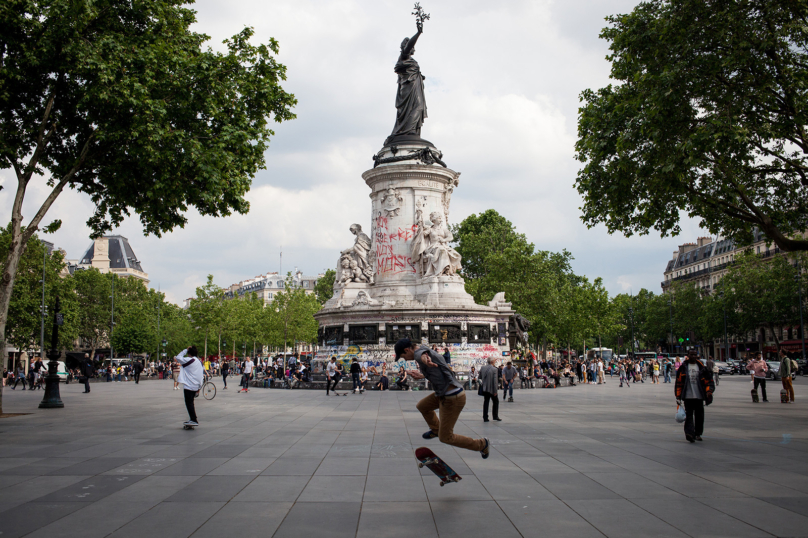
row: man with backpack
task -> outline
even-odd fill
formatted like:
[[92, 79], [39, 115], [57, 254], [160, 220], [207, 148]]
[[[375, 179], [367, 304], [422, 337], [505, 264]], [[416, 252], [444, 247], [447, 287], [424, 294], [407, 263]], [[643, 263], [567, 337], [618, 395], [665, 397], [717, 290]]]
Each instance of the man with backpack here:
[[779, 371], [781, 378], [783, 388], [788, 394], [790, 403], [795, 403], [795, 398], [792, 380], [794, 374], [798, 369], [800, 365], [788, 357], [784, 350], [781, 349], [779, 353], [781, 358]]

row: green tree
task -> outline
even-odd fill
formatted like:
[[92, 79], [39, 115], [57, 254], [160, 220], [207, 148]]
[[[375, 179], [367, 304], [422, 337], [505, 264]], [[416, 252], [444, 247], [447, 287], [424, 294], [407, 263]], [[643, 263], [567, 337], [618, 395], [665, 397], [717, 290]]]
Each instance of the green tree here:
[[465, 280], [466, 291], [479, 303], [490, 300], [494, 294], [503, 291], [500, 286], [501, 274], [492, 275], [496, 270], [495, 265], [498, 260], [519, 258], [521, 263], [534, 252], [534, 246], [528, 242], [525, 236], [516, 232], [513, 224], [492, 208], [478, 215], [472, 214], [457, 225], [452, 225], [455, 247], [462, 258], [462, 268], [461, 273]]
[[[247, 28], [226, 42], [227, 52], [219, 53], [202, 47], [208, 36], [191, 31], [196, 14], [176, 0], [145, 0], [137, 2], [118, 2], [111, 0], [13, 0], [3, 3], [0, 33], [0, 168], [13, 169], [17, 182], [11, 213], [11, 245], [3, 263], [0, 285], [0, 346], [3, 350], [11, 295], [22, 255], [57, 197], [67, 186], [89, 195], [96, 208], [88, 223], [96, 236], [120, 224], [132, 211], [138, 214], [146, 232], [158, 235], [186, 223], [185, 211], [192, 206], [202, 215], [223, 216], [250, 209], [245, 197], [255, 172], [262, 167], [270, 136], [269, 119], [279, 122], [291, 119], [295, 98], [280, 86], [287, 70], [273, 58], [279, 49], [276, 40], [256, 46], [249, 43], [254, 30]], [[23, 222], [22, 207], [35, 177], [51, 190], [27, 224]], [[55, 221], [43, 229], [53, 231], [61, 224]]]
[[283, 338], [279, 341], [286, 351], [290, 344], [294, 349], [296, 342], [315, 343], [317, 338], [318, 322], [313, 318], [314, 314], [320, 310], [321, 306], [315, 295], [309, 294], [302, 288], [295, 286], [291, 273], [288, 273], [285, 284], [285, 289], [275, 295], [272, 302], [267, 308], [275, 310], [275, 314], [269, 318], [275, 326], [272, 332]]
[[808, 241], [796, 236], [808, 228], [808, 136], [804, 127], [808, 120], [806, 103], [808, 72], [808, 3], [785, 0], [746, 0], [734, 2], [714, 0], [653, 0], [640, 3], [630, 14], [607, 17], [610, 24], [600, 35], [610, 43], [611, 77], [620, 84], [582, 93], [578, 127], [577, 158], [585, 164], [575, 183], [584, 200], [582, 219], [590, 227], [604, 222], [610, 232], [647, 234], [652, 228], [663, 234], [678, 234], [680, 215], [700, 218], [702, 226], [714, 233], [734, 238], [737, 244], [751, 244], [753, 227], [757, 227], [784, 251], [808, 250]]
[[794, 279], [796, 271], [785, 256], [776, 256], [765, 259], [749, 251], [735, 258], [735, 262], [723, 277], [720, 283], [726, 294], [727, 308], [733, 312], [733, 333], [739, 336], [754, 333], [756, 337], [760, 327], [764, 327], [770, 330], [779, 349], [780, 339], [777, 329], [783, 326], [799, 323], [799, 312], [797, 283]]
[[[61, 300], [61, 310], [65, 317], [66, 324], [60, 331], [60, 340], [69, 342], [74, 319], [75, 301], [71, 300], [69, 284], [59, 276], [65, 266], [62, 253], [58, 250], [46, 255], [46, 247], [35, 234], [28, 240], [28, 244], [18, 266], [18, 284], [13, 292], [9, 306], [9, 317], [7, 329], [7, 342], [21, 351], [40, 347], [41, 331], [41, 321], [43, 262], [45, 271], [45, 304], [49, 315], [46, 321], [46, 351], [49, 347], [53, 308], [58, 295]], [[0, 231], [0, 259], [7, 254], [11, 246], [10, 226]]]
[[336, 276], [336, 272], [332, 269], [328, 269], [322, 277], [318, 279], [315, 285], [314, 290], [316, 296], [321, 305], [330, 299], [333, 295], [334, 291], [333, 289]]
[[82, 344], [90, 347], [90, 359], [94, 360], [96, 350], [109, 342], [109, 331], [111, 327], [111, 298], [112, 288], [111, 275], [103, 275], [96, 269], [77, 270], [71, 278], [75, 295], [80, 306], [77, 318], [77, 334]]
[[189, 314], [192, 325], [200, 333], [203, 344], [204, 356], [207, 357], [208, 341], [210, 337], [214, 337], [218, 338], [219, 333], [218, 328], [221, 322], [222, 313], [224, 302], [224, 290], [213, 282], [213, 275], [208, 275], [206, 284], [196, 288], [196, 297], [191, 300], [189, 308]]

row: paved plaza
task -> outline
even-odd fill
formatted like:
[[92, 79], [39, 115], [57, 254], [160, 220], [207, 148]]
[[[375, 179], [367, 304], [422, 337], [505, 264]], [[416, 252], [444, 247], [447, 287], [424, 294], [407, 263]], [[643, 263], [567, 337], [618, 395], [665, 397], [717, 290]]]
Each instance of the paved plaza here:
[[[4, 412], [32, 414], [0, 419], [0, 531], [3, 537], [202, 537], [242, 536], [281, 537], [492, 536], [595, 537], [602, 536], [709, 537], [808, 536], [808, 383], [801, 377], [796, 384], [797, 405], [779, 404], [779, 384], [769, 383], [771, 404], [751, 404], [749, 378], [723, 378], [707, 414], [704, 443], [688, 444], [674, 417], [673, 385], [638, 384], [620, 390], [614, 379], [603, 385], [515, 391], [515, 404], [501, 403], [502, 423], [482, 423], [482, 399], [471, 392], [456, 431], [465, 435], [490, 437], [493, 447], [490, 459], [420, 438], [426, 427], [414, 404], [425, 392], [390, 392], [327, 398], [323, 392], [255, 389], [246, 395], [220, 389], [214, 401], [197, 400], [201, 427], [185, 432], [179, 423], [187, 419], [180, 391], [171, 391], [169, 381], [94, 384], [88, 396], [80, 384], [62, 385], [63, 410], [37, 410], [43, 392], [4, 391]], [[463, 481], [441, 488], [434, 474], [417, 468], [412, 449], [429, 445], [461, 474]]]

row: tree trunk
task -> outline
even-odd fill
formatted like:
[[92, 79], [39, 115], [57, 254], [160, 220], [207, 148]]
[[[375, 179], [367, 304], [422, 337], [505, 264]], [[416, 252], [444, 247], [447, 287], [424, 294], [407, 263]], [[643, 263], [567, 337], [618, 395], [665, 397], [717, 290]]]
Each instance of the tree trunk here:
[[207, 329], [205, 333], [204, 348], [204, 355], [206, 359], [207, 357], [207, 351], [208, 335], [208, 331]]
[[[11, 247], [7, 256], [3, 267], [4, 271], [0, 280], [0, 358], [5, 366], [7, 361], [6, 342], [5, 335], [8, 318], [8, 311], [14, 283], [19, 263], [27, 245], [22, 236], [21, 225], [22, 216], [12, 215], [12, 238]], [[0, 414], [3, 414], [2, 405], [2, 390], [0, 387]], [[15, 210], [18, 209], [15, 203]]]

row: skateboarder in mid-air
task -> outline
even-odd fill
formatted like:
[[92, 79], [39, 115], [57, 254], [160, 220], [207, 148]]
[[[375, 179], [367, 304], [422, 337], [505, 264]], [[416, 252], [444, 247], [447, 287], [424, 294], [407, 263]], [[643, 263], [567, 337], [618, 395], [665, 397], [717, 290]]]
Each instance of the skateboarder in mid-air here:
[[[415, 361], [424, 377], [428, 380], [434, 392], [421, 400], [417, 405], [417, 409], [421, 412], [430, 429], [422, 436], [426, 439], [438, 437], [441, 442], [457, 447], [480, 452], [484, 459], [488, 458], [490, 451], [488, 438], [474, 439], [453, 433], [454, 426], [465, 405], [466, 397], [462, 384], [457, 381], [447, 365], [443, 356], [423, 345], [419, 348], [405, 337], [395, 344], [395, 360], [402, 358], [408, 361]], [[439, 419], [435, 412], [436, 408], [440, 413]]]

